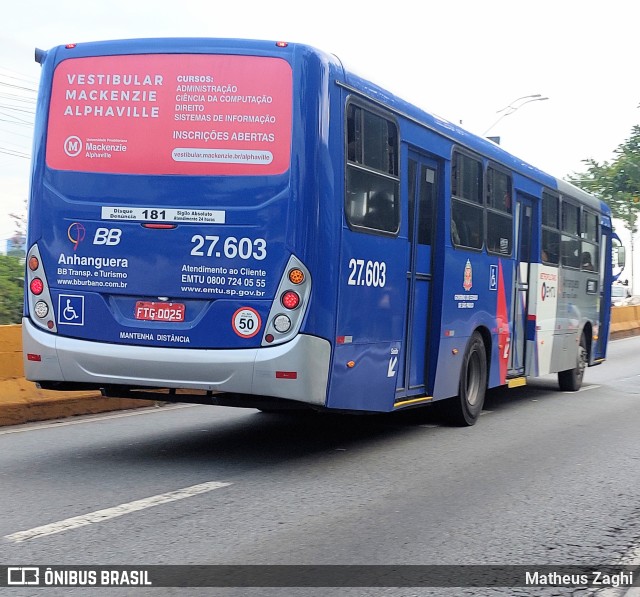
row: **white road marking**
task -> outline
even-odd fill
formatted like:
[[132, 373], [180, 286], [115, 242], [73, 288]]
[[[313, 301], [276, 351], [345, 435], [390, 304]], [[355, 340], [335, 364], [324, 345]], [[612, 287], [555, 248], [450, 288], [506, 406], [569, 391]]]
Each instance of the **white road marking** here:
[[579, 389], [578, 392], [588, 391], [590, 390], [597, 389], [601, 388], [601, 385], [597, 384], [593, 384], [593, 385], [584, 386]]
[[564, 391], [561, 393], [572, 395], [574, 395], [578, 393], [601, 388], [601, 385], [595, 384], [594, 385], [584, 386], [579, 389], [580, 390], [574, 391]]
[[7, 535], [4, 538], [11, 542], [18, 543], [32, 539], [39, 538], [75, 529], [95, 523], [102, 522], [134, 512], [202, 494], [213, 490], [231, 485], [231, 483], [212, 481], [157, 495], [78, 516], [65, 519], [60, 521]]

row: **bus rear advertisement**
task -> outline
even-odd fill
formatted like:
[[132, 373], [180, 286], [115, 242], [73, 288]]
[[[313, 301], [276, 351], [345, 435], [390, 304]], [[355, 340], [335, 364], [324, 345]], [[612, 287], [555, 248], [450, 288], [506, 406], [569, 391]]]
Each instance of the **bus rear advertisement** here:
[[437, 403], [456, 424], [471, 425], [478, 419], [487, 387], [523, 385], [528, 377], [557, 372], [561, 389], [579, 389], [585, 368], [605, 360], [610, 315], [613, 233], [609, 208], [599, 200], [528, 165], [494, 145], [432, 115], [346, 70], [336, 57], [302, 44], [247, 40], [178, 38], [95, 42], [35, 51], [42, 68], [32, 164], [23, 342], [26, 377], [49, 390], [101, 389], [105, 395], [244, 406], [268, 410], [298, 407], [354, 412], [387, 412]]

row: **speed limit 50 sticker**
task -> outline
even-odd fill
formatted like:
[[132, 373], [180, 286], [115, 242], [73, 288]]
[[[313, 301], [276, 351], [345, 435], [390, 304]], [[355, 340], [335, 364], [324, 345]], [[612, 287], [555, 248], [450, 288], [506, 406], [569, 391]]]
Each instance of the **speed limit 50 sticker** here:
[[242, 307], [235, 312], [232, 318], [232, 326], [235, 333], [241, 337], [246, 338], [250, 338], [256, 335], [259, 331], [261, 327], [261, 318], [259, 314], [255, 309], [248, 307]]

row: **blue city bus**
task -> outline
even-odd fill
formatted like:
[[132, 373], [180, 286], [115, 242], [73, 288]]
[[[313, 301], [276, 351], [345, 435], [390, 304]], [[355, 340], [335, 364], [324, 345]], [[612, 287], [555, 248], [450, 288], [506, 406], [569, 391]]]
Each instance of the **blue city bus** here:
[[265, 411], [296, 407], [352, 412], [392, 412], [437, 402], [454, 424], [473, 425], [480, 414], [487, 388], [522, 386], [528, 378], [557, 372], [560, 389], [574, 391], [581, 386], [585, 368], [605, 360], [610, 319], [613, 232], [610, 209], [596, 198], [523, 162], [494, 144], [413, 105], [347, 70], [337, 57], [297, 43], [219, 39], [144, 39], [71, 44], [35, 53], [42, 70], [36, 119], [28, 223], [28, 248], [23, 338], [25, 377], [50, 390], [101, 390], [104, 395], [258, 408]]

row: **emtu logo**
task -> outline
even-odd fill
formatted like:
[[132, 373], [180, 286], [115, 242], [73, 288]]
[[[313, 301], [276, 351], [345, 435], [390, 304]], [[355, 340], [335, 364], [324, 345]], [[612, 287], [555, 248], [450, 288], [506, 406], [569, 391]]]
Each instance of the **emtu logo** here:
[[64, 142], [64, 150], [66, 154], [70, 157], [77, 157], [82, 151], [83, 144], [80, 138], [76, 136], [69, 136]]

